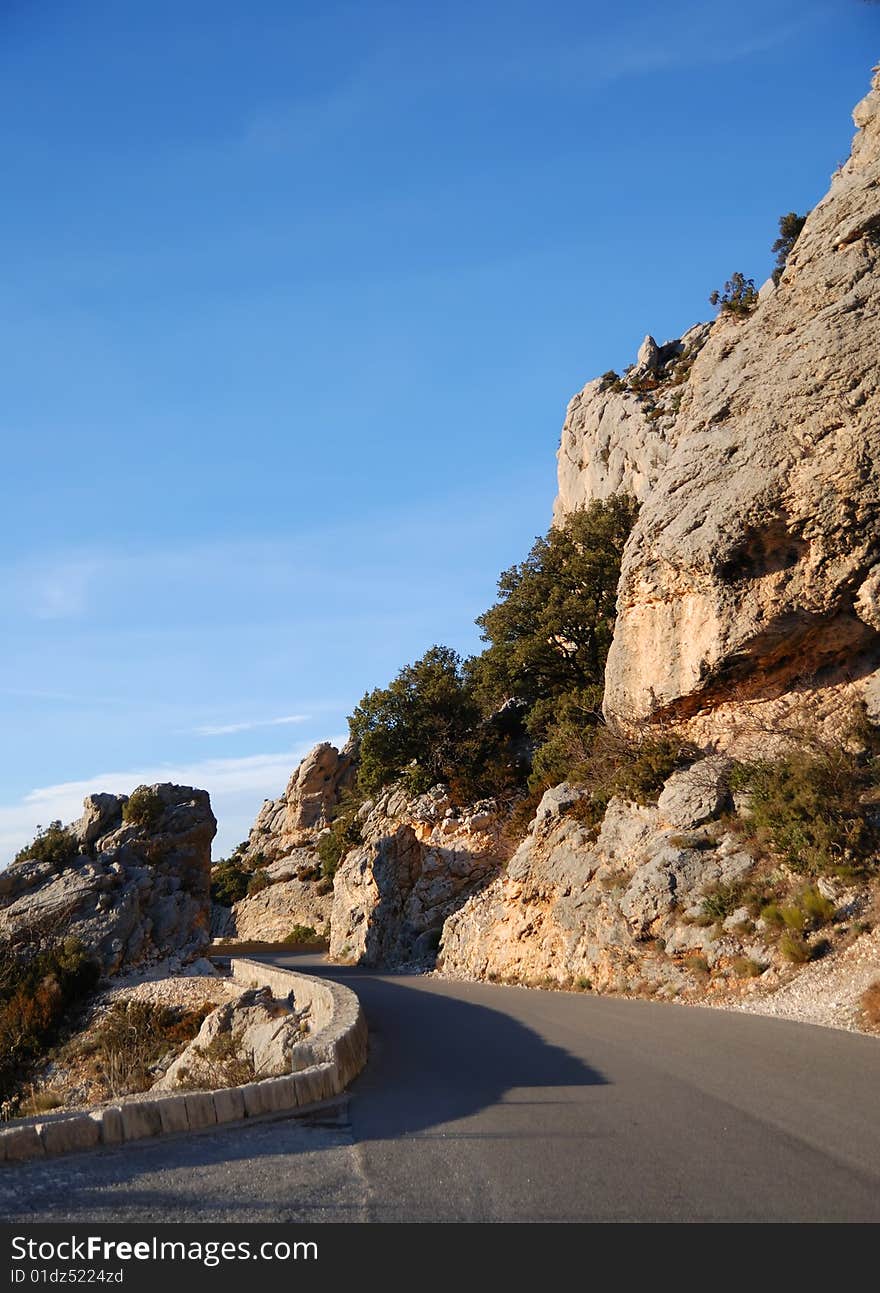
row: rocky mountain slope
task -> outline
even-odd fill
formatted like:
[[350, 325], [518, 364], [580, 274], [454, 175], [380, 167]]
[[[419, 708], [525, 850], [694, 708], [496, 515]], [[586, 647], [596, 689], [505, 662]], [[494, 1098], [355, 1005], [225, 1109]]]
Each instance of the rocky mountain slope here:
[[133, 797], [102, 794], [86, 797], [83, 816], [69, 828], [52, 828], [47, 837], [52, 848], [34, 848], [37, 855], [16, 861], [0, 874], [0, 939], [14, 947], [46, 945], [66, 937], [76, 938], [98, 958], [105, 975], [152, 958], [194, 955], [209, 942], [210, 847], [217, 827], [206, 791], [168, 784], [141, 788]]
[[[562, 433], [554, 523], [586, 504], [622, 492], [637, 495], [643, 507], [626, 547], [604, 697], [606, 720], [631, 739], [686, 738], [691, 751], [635, 801], [616, 794], [598, 821], [587, 789], [564, 783], [546, 791], [526, 832], [509, 802], [457, 807], [444, 787], [410, 798], [396, 787], [362, 803], [328, 903], [332, 957], [376, 966], [430, 958], [439, 943], [439, 965], [448, 974], [744, 1004], [765, 1000], [810, 962], [813, 978], [858, 962], [861, 984], [876, 953], [877, 889], [858, 866], [803, 867], [750, 826], [751, 800], [736, 784], [731, 758], [780, 750], [795, 720], [833, 729], [863, 701], [869, 717], [880, 717], [880, 287], [880, 79], [857, 109], [853, 153], [807, 221], [778, 283], [766, 283], [754, 308], [720, 315], [662, 346], [647, 336], [632, 367], [591, 381], [570, 403]], [[263, 867], [271, 886], [235, 905], [238, 928], [276, 930], [314, 900], [318, 844], [356, 773], [357, 751], [321, 746], [302, 763], [281, 800], [266, 805], [240, 857], [245, 865]]]

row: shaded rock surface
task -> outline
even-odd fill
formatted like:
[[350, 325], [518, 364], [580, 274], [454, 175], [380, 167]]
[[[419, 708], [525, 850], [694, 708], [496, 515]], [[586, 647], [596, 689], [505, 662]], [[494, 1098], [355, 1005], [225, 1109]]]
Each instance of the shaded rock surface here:
[[157, 806], [156, 820], [148, 826], [124, 822], [122, 813], [128, 797], [105, 794], [86, 797], [83, 816], [70, 829], [78, 849], [62, 864], [30, 859], [11, 864], [0, 876], [0, 936], [15, 945], [52, 943], [65, 936], [77, 937], [98, 956], [105, 974], [154, 958], [195, 955], [209, 940], [210, 847], [217, 827], [206, 791], [164, 783], [151, 787]]
[[345, 856], [335, 875], [331, 924], [330, 957], [370, 965], [391, 965], [434, 955], [445, 919], [473, 893], [488, 881], [511, 850], [497, 806], [489, 800], [463, 810], [454, 807], [444, 787], [439, 787], [411, 801], [401, 790], [387, 792], [362, 809], [362, 843]]

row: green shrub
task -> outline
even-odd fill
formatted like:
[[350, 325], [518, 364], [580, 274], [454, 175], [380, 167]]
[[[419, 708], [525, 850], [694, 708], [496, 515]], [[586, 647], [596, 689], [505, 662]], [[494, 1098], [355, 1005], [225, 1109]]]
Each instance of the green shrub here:
[[807, 215], [799, 215], [793, 211], [779, 217], [779, 236], [771, 247], [771, 251], [776, 257], [775, 267], [772, 273], [773, 282], [778, 285], [790, 254], [806, 222]]
[[749, 315], [758, 303], [758, 293], [753, 279], [744, 277], [740, 272], [735, 272], [720, 291], [716, 290], [711, 293], [709, 299], [711, 304], [720, 306], [721, 312], [741, 316]]
[[161, 798], [156, 790], [148, 786], [141, 786], [134, 790], [123, 806], [122, 815], [125, 822], [150, 830], [157, 825], [164, 811], [164, 806]]
[[[811, 875], [840, 871], [841, 867], [858, 868], [875, 864], [880, 837], [875, 819], [863, 801], [868, 791], [876, 787], [880, 765], [872, 748], [856, 750], [843, 743], [823, 746], [805, 739], [804, 746], [774, 760], [767, 759], [737, 764], [731, 774], [731, 788], [745, 791], [749, 797], [749, 814], [743, 823], [749, 832], [783, 858], [792, 869]], [[876, 732], [868, 735], [872, 746], [877, 741]]]
[[705, 956], [698, 954], [694, 954], [687, 957], [685, 963], [686, 967], [699, 976], [709, 975], [710, 967], [708, 961]]
[[29, 860], [48, 862], [59, 870], [70, 864], [79, 853], [79, 844], [72, 832], [63, 826], [57, 819], [44, 829], [38, 827], [35, 839], [18, 852], [14, 860], [17, 863]]
[[795, 964], [805, 964], [811, 959], [811, 951], [810, 947], [801, 934], [794, 931], [789, 931], [782, 935], [778, 945], [780, 953], [788, 961]]
[[251, 873], [243, 868], [234, 857], [227, 860], [220, 860], [212, 870], [211, 891], [211, 900], [220, 905], [230, 907], [247, 895]]
[[273, 881], [263, 868], [258, 868], [252, 874], [248, 882], [247, 889], [247, 897], [253, 897], [272, 885]]
[[526, 561], [503, 572], [498, 581], [499, 601], [476, 620], [487, 648], [470, 666], [478, 699], [487, 713], [513, 695], [532, 705], [551, 702], [570, 693], [603, 687], [605, 662], [613, 633], [622, 550], [638, 513], [638, 504], [629, 496], [617, 495], [568, 514], [563, 523], [536, 540]]
[[723, 920], [730, 916], [742, 904], [744, 885], [736, 882], [723, 884], [719, 883], [706, 888], [702, 900], [702, 910], [704, 914], [716, 920]]
[[732, 967], [736, 977], [743, 978], [757, 977], [764, 973], [766, 967], [752, 958], [744, 957], [737, 957], [732, 963]]
[[99, 976], [99, 965], [79, 940], [68, 938], [47, 949], [33, 953], [17, 951], [7, 944], [0, 949], [0, 1099], [13, 1097], [23, 1076], [44, 1054], [67, 1015], [92, 989]]
[[312, 926], [300, 924], [296, 924], [282, 941], [285, 944], [294, 946], [299, 944], [306, 945], [318, 944], [324, 941]]
[[779, 909], [784, 926], [788, 929], [797, 933], [803, 933], [807, 925], [807, 919], [805, 914], [799, 906], [795, 905], [784, 906]]
[[760, 909], [760, 917], [767, 926], [771, 928], [778, 929], [784, 927], [785, 922], [782, 910], [776, 903], [769, 903]]
[[331, 882], [329, 888], [332, 888], [332, 881], [339, 864], [347, 853], [361, 842], [362, 837], [360, 820], [358, 815], [364, 799], [357, 790], [348, 790], [341, 795], [329, 828], [318, 837], [317, 851], [320, 862], [323, 881], [319, 882], [317, 893], [324, 893], [330, 891], [321, 886], [327, 881]]
[[835, 904], [824, 896], [816, 886], [808, 886], [798, 895], [797, 902], [804, 915], [810, 929], [816, 929], [832, 921], [836, 912]]

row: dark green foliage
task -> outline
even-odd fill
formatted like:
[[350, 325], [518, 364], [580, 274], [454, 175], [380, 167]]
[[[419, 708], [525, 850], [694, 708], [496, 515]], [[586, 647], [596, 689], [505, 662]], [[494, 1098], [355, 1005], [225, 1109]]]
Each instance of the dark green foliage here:
[[46, 829], [38, 828], [38, 833], [33, 841], [18, 852], [14, 859], [16, 863], [27, 860], [46, 861], [59, 870], [69, 864], [79, 854], [79, 845], [74, 835], [58, 821], [53, 821]]
[[745, 886], [740, 883], [734, 882], [725, 884], [719, 883], [705, 889], [702, 904], [702, 910], [705, 915], [715, 920], [724, 920], [743, 904]]
[[211, 884], [211, 900], [220, 905], [229, 907], [246, 896], [251, 873], [244, 869], [234, 857], [227, 860], [222, 860], [213, 868]]
[[325, 941], [317, 933], [314, 927], [300, 924], [296, 924], [282, 941], [284, 944], [292, 946], [301, 945], [309, 946], [310, 945], [320, 944]]
[[273, 883], [271, 878], [263, 868], [257, 868], [250, 876], [247, 887], [247, 896], [252, 898], [267, 888]]
[[772, 245], [771, 250], [776, 257], [775, 267], [772, 274], [773, 281], [778, 285], [788, 258], [806, 222], [807, 215], [802, 216], [792, 211], [779, 218], [779, 236]]
[[715, 290], [710, 295], [709, 300], [711, 304], [720, 306], [721, 311], [738, 316], [745, 316], [751, 313], [757, 303], [758, 295], [753, 279], [747, 279], [739, 272], [735, 272], [730, 279], [726, 282], [722, 291]]
[[606, 501], [596, 501], [568, 516], [563, 526], [551, 529], [546, 537], [537, 539], [526, 561], [503, 572], [498, 581], [499, 601], [476, 621], [488, 646], [471, 667], [478, 695], [487, 712], [514, 695], [530, 704], [553, 701], [567, 693], [601, 688], [616, 614], [616, 596], [622, 550], [637, 515], [638, 505], [629, 496], [615, 496]]
[[55, 1036], [68, 1011], [90, 991], [99, 976], [99, 966], [80, 942], [71, 938], [39, 952], [13, 950], [8, 944], [0, 948], [0, 1099], [12, 1096], [27, 1068], [41, 1057]]
[[137, 825], [147, 830], [155, 828], [161, 818], [164, 808], [161, 798], [155, 790], [147, 786], [141, 786], [134, 790], [123, 806], [123, 820], [127, 823]]
[[[317, 848], [324, 882], [331, 881], [342, 858], [361, 841], [361, 830], [358, 813], [364, 797], [356, 791], [349, 790], [342, 793], [331, 826], [319, 836]], [[318, 893], [326, 892], [319, 884]]]
[[360, 743], [360, 761], [356, 793], [318, 843], [324, 875], [331, 877], [341, 858], [359, 839], [355, 816], [362, 801], [399, 779], [409, 793], [421, 793], [440, 782], [446, 783], [457, 801], [521, 794], [534, 752], [533, 788], [565, 778], [592, 754], [593, 732], [599, 722], [605, 663], [613, 632], [622, 551], [639, 509], [633, 498], [617, 496], [580, 509], [536, 541], [526, 561], [502, 573], [498, 585], [499, 599], [477, 622], [487, 645], [482, 654], [465, 662], [452, 650], [438, 645], [400, 672], [390, 685], [367, 693], [349, 720], [351, 735]]
[[806, 741], [802, 747], [776, 759], [758, 760], [737, 765], [731, 775], [731, 787], [746, 791], [751, 802], [745, 824], [754, 837], [784, 859], [796, 871], [813, 875], [875, 866], [880, 845], [880, 834], [876, 816], [864, 799], [880, 782], [880, 760], [872, 749], [855, 750], [846, 744], [820, 746]]
[[623, 757], [609, 782], [611, 793], [640, 804], [646, 805], [656, 802], [666, 780], [677, 770], [685, 767], [697, 757], [699, 752], [695, 747], [670, 734], [644, 736], [633, 744], [631, 757]]
[[421, 793], [439, 782], [448, 781], [458, 765], [462, 745], [477, 727], [481, 714], [459, 655], [448, 647], [434, 646], [419, 660], [401, 670], [389, 686], [366, 694], [349, 720], [351, 735], [360, 742], [359, 789], [368, 796], [401, 777], [410, 793]]

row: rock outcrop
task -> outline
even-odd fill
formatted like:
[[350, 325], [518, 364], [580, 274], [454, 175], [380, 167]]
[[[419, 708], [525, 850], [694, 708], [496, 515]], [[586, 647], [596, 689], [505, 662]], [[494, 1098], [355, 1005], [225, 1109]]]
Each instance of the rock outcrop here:
[[859, 128], [849, 161], [834, 175], [831, 188], [806, 221], [776, 290], [765, 291], [756, 309], [744, 319], [722, 313], [690, 370], [667, 455], [657, 469], [624, 556], [617, 623], [606, 674], [605, 713], [620, 720], [679, 719], [736, 704], [789, 698], [792, 704], [818, 704], [829, 689], [864, 696], [880, 664], [880, 134], [880, 76], [853, 116]]
[[316, 842], [329, 824], [341, 796], [355, 779], [357, 752], [352, 742], [340, 751], [326, 741], [315, 746], [292, 773], [283, 796], [265, 802], [246, 841], [235, 853], [235, 861], [244, 871], [259, 872], [267, 886], [235, 903], [232, 908], [213, 906], [211, 924], [214, 937], [272, 942], [283, 941], [296, 926], [311, 927], [320, 935], [329, 925], [332, 896], [331, 882], [322, 880]]
[[195, 956], [209, 940], [210, 847], [217, 827], [206, 791], [162, 783], [149, 788], [147, 824], [123, 819], [128, 797], [109, 794], [91, 795], [84, 802], [84, 815], [69, 828], [70, 856], [56, 860], [28, 859], [13, 863], [0, 874], [0, 938], [16, 945], [38, 945], [69, 936], [77, 938], [96, 955], [107, 974], [152, 958]]
[[512, 849], [503, 829], [503, 820], [494, 802], [484, 801], [464, 810], [454, 807], [444, 787], [439, 787], [411, 801], [400, 789], [382, 794], [376, 802], [365, 803], [361, 817], [362, 842], [343, 859], [334, 879], [330, 955], [336, 959], [353, 960], [366, 965], [390, 965], [433, 956], [446, 918], [491, 878]]
[[245, 862], [278, 860], [291, 854], [297, 849], [313, 847], [317, 836], [330, 822], [333, 810], [341, 794], [353, 781], [356, 769], [356, 750], [351, 743], [339, 751], [331, 743], [323, 742], [314, 747], [293, 772], [283, 795], [278, 800], [266, 801], [252, 828], [243, 858]]
[[660, 996], [674, 996], [695, 983], [704, 963], [692, 964], [694, 956], [704, 957], [705, 965], [722, 971], [744, 957], [766, 967], [776, 954], [744, 910], [722, 928], [704, 917], [704, 895], [714, 888], [742, 883], [756, 862], [740, 838], [720, 820], [728, 802], [724, 761], [708, 758], [669, 778], [656, 806], [641, 806], [613, 798], [597, 836], [578, 819], [577, 806], [585, 793], [563, 784], [545, 792], [529, 831], [504, 871], [446, 920], [438, 962], [443, 971], [464, 976], [534, 983], [546, 980], [621, 992], [647, 987]]
[[205, 1018], [197, 1035], [173, 1062], [151, 1089], [160, 1091], [229, 1085], [289, 1073], [298, 1067], [294, 1060], [295, 1048], [308, 1032], [308, 1019], [289, 1002], [275, 999], [268, 988], [254, 988], [246, 991], [233, 1001], [223, 1003]]
[[[235, 904], [231, 912], [231, 925], [225, 935], [243, 940], [282, 941], [289, 936], [296, 926], [311, 927], [319, 935], [328, 929], [332, 904], [332, 888], [329, 884], [323, 885], [312, 877], [315, 869], [313, 859], [307, 864], [298, 864], [297, 859], [304, 850], [265, 868], [273, 883], [258, 893]], [[297, 871], [303, 872], [313, 878], [299, 879]]]
[[590, 382], [572, 398], [567, 410], [558, 453], [558, 494], [554, 508], [554, 521], [558, 523], [569, 513], [596, 499], [604, 499], [616, 493], [628, 493], [643, 501], [653, 488], [676, 443], [679, 410], [692, 364], [708, 338], [711, 324], [696, 324], [680, 338], [660, 345], [647, 335], [639, 351], [636, 363], [622, 378], [612, 372]]

